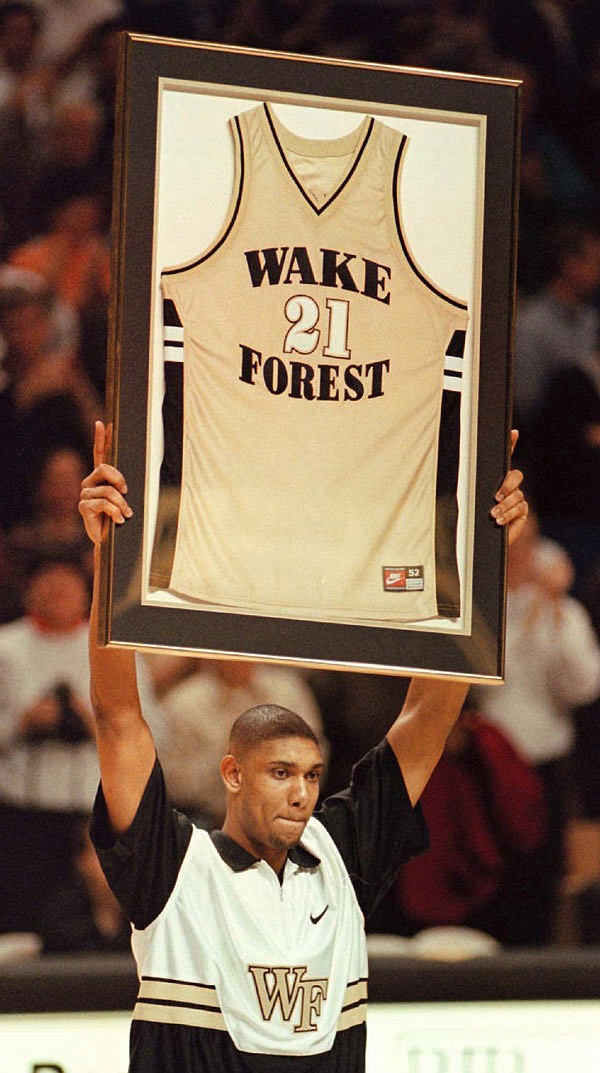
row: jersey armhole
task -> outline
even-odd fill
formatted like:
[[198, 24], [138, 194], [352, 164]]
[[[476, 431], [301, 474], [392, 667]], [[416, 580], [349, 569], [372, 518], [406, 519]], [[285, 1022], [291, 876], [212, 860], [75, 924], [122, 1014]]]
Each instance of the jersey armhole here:
[[229, 122], [234, 144], [234, 172], [232, 194], [226, 217], [221, 229], [204, 252], [190, 261], [163, 269], [161, 273], [166, 298], [171, 296], [165, 292], [168, 288], [168, 278], [173, 275], [179, 274], [197, 267], [214, 255], [226, 241], [239, 216], [243, 194], [246, 165], [244, 150], [244, 144], [239, 116], [235, 115]]
[[402, 215], [399, 200], [399, 181], [408, 140], [408, 136], [403, 134], [396, 157], [393, 171], [392, 188], [391, 192], [393, 205], [396, 234], [407, 262], [417, 278], [437, 296], [456, 309], [468, 312], [468, 306], [465, 301], [445, 292], [432, 281], [417, 263], [408, 243], [402, 224]]

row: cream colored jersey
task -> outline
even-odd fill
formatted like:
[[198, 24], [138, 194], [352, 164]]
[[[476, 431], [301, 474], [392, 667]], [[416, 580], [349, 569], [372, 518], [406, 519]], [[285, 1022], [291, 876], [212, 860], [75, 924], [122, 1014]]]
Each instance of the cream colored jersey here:
[[[458, 599], [440, 600], [440, 571], [436, 570], [436, 516], [440, 422], [444, 389], [459, 389], [467, 310], [465, 304], [440, 292], [414, 263], [403, 235], [396, 189], [407, 137], [367, 115], [350, 135], [332, 140], [305, 140], [284, 128], [266, 103], [231, 120], [236, 156], [235, 190], [226, 226], [211, 248], [191, 263], [162, 272], [163, 295], [182, 330], [184, 352], [182, 466], [174, 555], [170, 572], [153, 567], [151, 583], [221, 607], [341, 621], [402, 622], [458, 614]], [[437, 541], [455, 570], [455, 509], [449, 509], [451, 535]], [[451, 449], [456, 470], [457, 442]]]

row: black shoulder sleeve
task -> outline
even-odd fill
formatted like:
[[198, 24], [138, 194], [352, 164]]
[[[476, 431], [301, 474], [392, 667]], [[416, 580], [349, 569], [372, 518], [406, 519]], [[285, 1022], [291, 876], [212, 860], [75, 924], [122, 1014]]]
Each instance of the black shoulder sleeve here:
[[172, 808], [168, 799], [162, 771], [157, 758], [131, 827], [117, 839], [110, 825], [101, 785], [94, 803], [90, 833], [107, 881], [129, 920], [139, 929], [147, 927], [163, 909], [173, 889], [194, 829], [189, 819]]
[[398, 762], [386, 738], [380, 744], [369, 752], [353, 769], [351, 782], [348, 788], [326, 799], [315, 816], [326, 828], [332, 837], [346, 865], [363, 913], [368, 917], [387, 890], [403, 861], [427, 849], [428, 835], [420, 806], [412, 807]]

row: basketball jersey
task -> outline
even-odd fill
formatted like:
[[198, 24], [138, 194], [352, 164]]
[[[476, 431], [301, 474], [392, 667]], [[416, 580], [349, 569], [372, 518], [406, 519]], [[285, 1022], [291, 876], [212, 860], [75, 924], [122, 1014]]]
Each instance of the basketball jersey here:
[[[346, 621], [397, 623], [459, 613], [456, 549], [457, 405], [467, 316], [465, 304], [440, 292], [414, 263], [403, 235], [397, 188], [407, 137], [367, 115], [349, 136], [325, 140], [304, 139], [285, 129], [266, 103], [232, 118], [236, 166], [233, 200], [225, 227], [210, 249], [190, 263], [163, 271], [162, 286], [170, 324], [165, 331], [179, 358], [183, 341], [181, 481], [175, 497], [174, 550], [167, 568], [156, 548], [150, 583], [223, 608]], [[447, 456], [439, 453], [444, 388], [455, 414]], [[453, 474], [444, 500], [439, 491], [441, 465]], [[165, 460], [177, 436], [165, 419]]]

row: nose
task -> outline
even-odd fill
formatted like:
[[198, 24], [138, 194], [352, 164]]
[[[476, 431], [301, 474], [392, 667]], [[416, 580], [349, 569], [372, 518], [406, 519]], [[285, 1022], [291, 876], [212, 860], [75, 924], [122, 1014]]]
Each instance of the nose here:
[[294, 807], [302, 808], [308, 800], [308, 789], [305, 778], [299, 776], [291, 781], [290, 790], [290, 804]]

